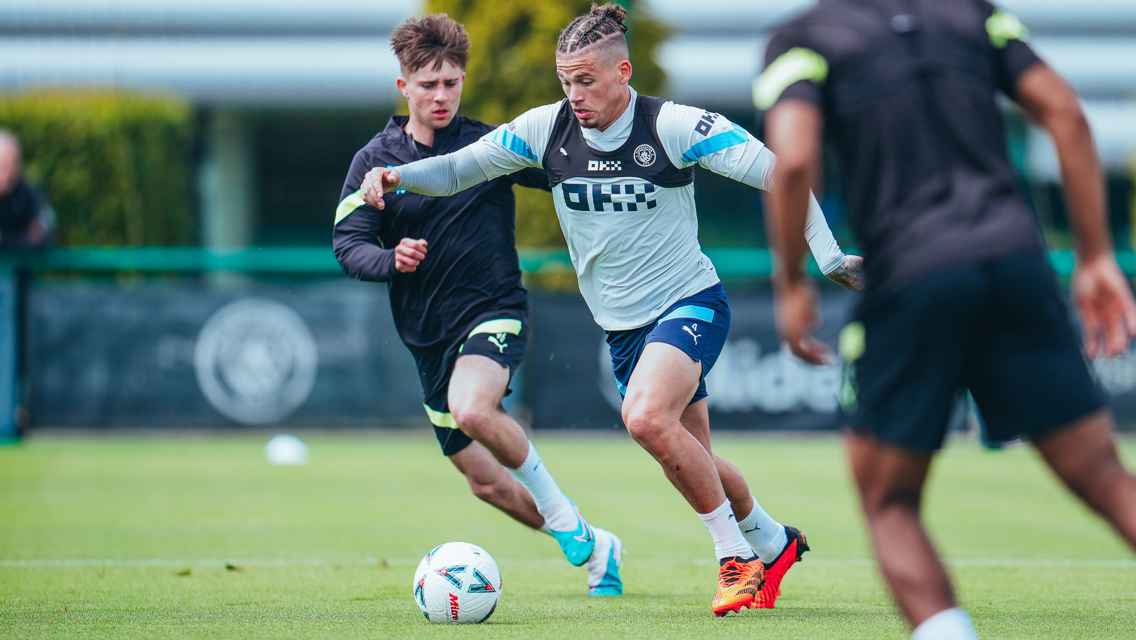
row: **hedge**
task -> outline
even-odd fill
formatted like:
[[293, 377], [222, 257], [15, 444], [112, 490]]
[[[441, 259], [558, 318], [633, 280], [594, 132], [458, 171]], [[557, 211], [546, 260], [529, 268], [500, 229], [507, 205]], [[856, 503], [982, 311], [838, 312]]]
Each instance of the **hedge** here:
[[111, 246], [184, 245], [194, 243], [192, 208], [190, 155], [194, 126], [193, 111], [187, 102], [173, 97], [100, 92], [61, 92], [55, 91], [0, 96], [0, 128], [9, 129], [21, 139], [27, 178], [42, 187], [57, 213], [56, 243], [61, 246]]

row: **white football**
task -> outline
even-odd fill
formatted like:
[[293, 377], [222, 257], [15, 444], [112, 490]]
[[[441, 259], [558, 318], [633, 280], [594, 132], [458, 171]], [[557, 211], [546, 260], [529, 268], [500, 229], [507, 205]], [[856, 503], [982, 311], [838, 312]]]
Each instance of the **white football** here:
[[437, 547], [423, 558], [414, 574], [413, 597], [427, 620], [437, 624], [464, 623], [481, 623], [488, 619], [495, 610], [500, 599], [502, 580], [497, 564], [487, 552], [476, 545], [460, 542], [450, 542]]

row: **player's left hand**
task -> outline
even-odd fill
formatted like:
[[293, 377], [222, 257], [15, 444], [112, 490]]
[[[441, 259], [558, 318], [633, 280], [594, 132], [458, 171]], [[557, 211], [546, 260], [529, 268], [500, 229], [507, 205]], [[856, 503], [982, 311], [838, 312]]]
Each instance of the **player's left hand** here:
[[427, 246], [427, 241], [423, 239], [419, 239], [403, 238], [395, 248], [395, 254], [396, 268], [399, 272], [406, 273], [412, 273], [416, 271], [417, 267], [426, 256]]
[[819, 326], [820, 318], [817, 308], [815, 286], [810, 278], [802, 276], [792, 280], [779, 276], [776, 286], [776, 299], [775, 310], [778, 332], [783, 340], [787, 343], [792, 353], [806, 362], [815, 365], [824, 365], [830, 363], [833, 356], [831, 349], [811, 335], [815, 328]]
[[856, 291], [863, 290], [865, 282], [863, 270], [863, 259], [861, 256], [849, 255], [845, 255], [843, 263], [831, 272], [826, 274], [828, 278], [846, 289]]
[[395, 169], [377, 167], [370, 170], [365, 176], [360, 189], [360, 194], [366, 203], [380, 210], [385, 209], [385, 203], [383, 199], [384, 194], [396, 189], [401, 181], [401, 176]]
[[1073, 298], [1081, 317], [1083, 327], [1085, 353], [1091, 359], [1103, 353], [1107, 357], [1116, 357], [1128, 351], [1130, 337], [1136, 336], [1136, 306], [1130, 286], [1110, 252], [1096, 258], [1078, 263], [1073, 276], [1072, 287]]

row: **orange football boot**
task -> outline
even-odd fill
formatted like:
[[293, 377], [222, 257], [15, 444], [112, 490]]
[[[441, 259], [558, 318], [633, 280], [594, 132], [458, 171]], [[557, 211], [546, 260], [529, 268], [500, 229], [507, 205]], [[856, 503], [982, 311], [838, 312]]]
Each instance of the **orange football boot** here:
[[750, 561], [737, 556], [721, 560], [717, 592], [712, 601], [712, 609], [715, 615], [721, 617], [732, 611], [736, 612], [743, 608], [751, 605], [764, 585], [765, 579], [765, 569], [759, 558], [755, 556]]
[[757, 595], [753, 603], [748, 606], [751, 608], [774, 608], [776, 598], [781, 595], [780, 584], [784, 576], [791, 567], [802, 559], [802, 554], [810, 550], [805, 536], [801, 531], [793, 527], [785, 526], [788, 541], [785, 547], [775, 560], [769, 564], [764, 564], [765, 576], [764, 585]]

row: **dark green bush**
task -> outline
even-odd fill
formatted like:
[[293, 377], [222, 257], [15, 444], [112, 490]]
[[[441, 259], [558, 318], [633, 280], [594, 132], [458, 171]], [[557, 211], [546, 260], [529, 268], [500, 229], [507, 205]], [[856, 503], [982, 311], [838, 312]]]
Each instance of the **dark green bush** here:
[[176, 98], [147, 95], [83, 92], [33, 92], [0, 97], [0, 127], [13, 131], [21, 139], [27, 176], [44, 189], [57, 214], [56, 244], [62, 246], [126, 246], [191, 244], [194, 239], [190, 197], [191, 172], [189, 158], [193, 129], [193, 112], [188, 103]]

